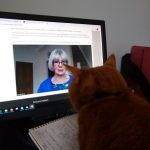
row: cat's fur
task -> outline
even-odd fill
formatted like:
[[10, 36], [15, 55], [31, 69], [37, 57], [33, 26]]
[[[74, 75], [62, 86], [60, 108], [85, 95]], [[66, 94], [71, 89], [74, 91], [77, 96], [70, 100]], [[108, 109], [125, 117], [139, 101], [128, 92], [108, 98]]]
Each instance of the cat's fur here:
[[74, 77], [74, 81], [69, 88], [69, 94], [71, 102], [74, 108], [78, 112], [79, 118], [78, 117], [79, 126], [79, 140], [80, 150], [150, 150], [150, 104], [146, 100], [141, 98], [137, 96], [129, 90], [125, 81], [121, 75], [116, 69], [115, 63], [115, 56], [111, 55], [103, 66], [87, 69], [78, 69], [70, 66], [66, 66], [72, 73]]

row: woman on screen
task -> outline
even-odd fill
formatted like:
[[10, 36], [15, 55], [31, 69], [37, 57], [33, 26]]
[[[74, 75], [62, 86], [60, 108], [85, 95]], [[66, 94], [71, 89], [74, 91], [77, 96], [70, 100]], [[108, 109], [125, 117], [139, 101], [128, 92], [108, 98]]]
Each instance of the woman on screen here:
[[68, 64], [69, 60], [67, 55], [65, 51], [62, 49], [55, 49], [51, 52], [48, 62], [48, 66], [49, 70], [54, 72], [54, 75], [51, 77], [50, 77], [42, 82], [39, 87], [37, 92], [39, 93], [44, 92], [46, 92], [60, 90], [68, 89], [69, 84], [72, 82], [73, 78], [67, 71], [64, 65], [64, 64]]

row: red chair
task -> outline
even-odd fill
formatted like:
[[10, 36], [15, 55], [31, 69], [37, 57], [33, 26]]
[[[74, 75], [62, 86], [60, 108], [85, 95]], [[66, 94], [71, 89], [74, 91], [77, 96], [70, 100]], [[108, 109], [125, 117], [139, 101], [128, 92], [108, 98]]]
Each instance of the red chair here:
[[121, 72], [128, 84], [129, 88], [134, 89], [135, 93], [139, 95], [140, 96], [144, 97], [150, 101], [150, 47], [134, 46], [131, 49], [131, 53], [126, 54], [122, 57], [121, 66]]
[[150, 47], [134, 46], [133, 46], [131, 50], [131, 61], [137, 65], [144, 74], [147, 79], [149, 82], [150, 84]]

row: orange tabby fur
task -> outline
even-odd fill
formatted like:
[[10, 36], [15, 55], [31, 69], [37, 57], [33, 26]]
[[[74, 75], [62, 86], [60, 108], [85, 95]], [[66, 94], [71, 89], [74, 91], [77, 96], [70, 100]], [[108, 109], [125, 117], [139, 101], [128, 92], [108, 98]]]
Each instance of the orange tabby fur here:
[[135, 95], [129, 90], [125, 81], [121, 75], [116, 69], [115, 63], [115, 56], [111, 55], [103, 66], [87, 69], [79, 69], [69, 66], [65, 66], [70, 70], [74, 76], [74, 80], [69, 88], [69, 92], [70, 100], [75, 110], [78, 112], [79, 116], [78, 120], [79, 124], [79, 140], [80, 150], [150, 150], [150, 104], [146, 100], [139, 97]]

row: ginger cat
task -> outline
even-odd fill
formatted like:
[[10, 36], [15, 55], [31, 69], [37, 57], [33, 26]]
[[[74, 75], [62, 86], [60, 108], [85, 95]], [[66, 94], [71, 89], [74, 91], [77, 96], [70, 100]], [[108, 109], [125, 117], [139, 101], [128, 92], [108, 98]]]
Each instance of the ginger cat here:
[[150, 104], [144, 99], [137, 96], [129, 90], [125, 81], [121, 74], [117, 71], [116, 66], [115, 56], [111, 55], [103, 66], [87, 69], [79, 69], [70, 66], [66, 66], [72, 73], [74, 77], [74, 81], [72, 83], [69, 88], [69, 94], [71, 103], [76, 111], [78, 112], [79, 134], [79, 142], [80, 150], [150, 150]]

